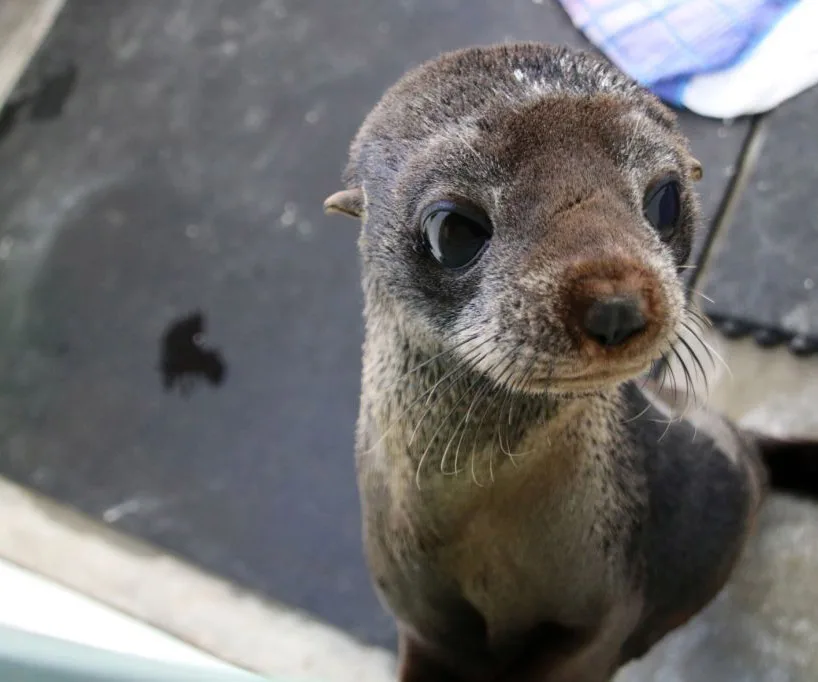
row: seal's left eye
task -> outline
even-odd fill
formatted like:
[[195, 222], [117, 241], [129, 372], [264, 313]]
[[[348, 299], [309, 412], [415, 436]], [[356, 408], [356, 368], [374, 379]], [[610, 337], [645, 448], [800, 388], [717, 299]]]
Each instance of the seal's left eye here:
[[681, 193], [679, 184], [676, 179], [669, 177], [661, 180], [647, 191], [644, 200], [643, 207], [644, 215], [658, 233], [662, 239], [668, 239], [677, 230], [681, 214]]
[[451, 202], [441, 202], [431, 206], [425, 211], [421, 221], [421, 229], [427, 249], [437, 262], [447, 269], [457, 269], [466, 267], [476, 261], [489, 243], [492, 233], [490, 222], [483, 212], [474, 207]]

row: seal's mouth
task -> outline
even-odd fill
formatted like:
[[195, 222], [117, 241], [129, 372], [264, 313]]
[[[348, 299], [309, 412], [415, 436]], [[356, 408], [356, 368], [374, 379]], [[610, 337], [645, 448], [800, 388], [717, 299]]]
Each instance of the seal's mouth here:
[[526, 388], [531, 391], [538, 392], [569, 392], [602, 390], [632, 380], [643, 377], [653, 364], [654, 360], [649, 358], [642, 359], [603, 368], [593, 368], [577, 373], [566, 373], [556, 372], [538, 375], [534, 376], [527, 384]]

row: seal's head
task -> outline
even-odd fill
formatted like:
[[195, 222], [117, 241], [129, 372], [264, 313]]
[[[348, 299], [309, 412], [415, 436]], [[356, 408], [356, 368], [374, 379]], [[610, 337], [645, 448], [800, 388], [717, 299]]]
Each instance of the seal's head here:
[[597, 390], [637, 376], [673, 344], [686, 314], [685, 286], [679, 272], [689, 255], [699, 207], [690, 185], [702, 175], [669, 109], [616, 69], [589, 54], [534, 43], [461, 50], [418, 67], [391, 88], [368, 116], [352, 144], [346, 182], [348, 188], [326, 199], [325, 210], [362, 217], [361, 248], [368, 315], [391, 315], [472, 363], [479, 371], [514, 390], [572, 392]]

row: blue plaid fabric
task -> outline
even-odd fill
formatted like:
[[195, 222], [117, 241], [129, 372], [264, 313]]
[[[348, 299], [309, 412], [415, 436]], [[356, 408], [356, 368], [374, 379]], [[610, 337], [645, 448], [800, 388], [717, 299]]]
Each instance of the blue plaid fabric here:
[[684, 85], [695, 76], [728, 68], [741, 61], [748, 52], [767, 35], [780, 19], [799, 0], [560, 0], [576, 26], [622, 70], [666, 100], [680, 104]]

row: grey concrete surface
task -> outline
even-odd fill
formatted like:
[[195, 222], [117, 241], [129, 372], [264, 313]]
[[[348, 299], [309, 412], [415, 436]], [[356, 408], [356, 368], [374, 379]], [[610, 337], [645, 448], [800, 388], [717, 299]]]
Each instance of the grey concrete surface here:
[[761, 340], [787, 342], [794, 351], [806, 355], [818, 352], [818, 176], [818, 87], [812, 87], [770, 113], [758, 124], [740, 191], [718, 232], [707, 266], [704, 292], [712, 298], [703, 307], [715, 319], [759, 333]]
[[[276, 678], [280, 675], [295, 682], [386, 682], [394, 678], [394, 660], [390, 652], [364, 645], [347, 633], [322, 623], [308, 614], [240, 588], [160, 550], [116, 531], [75, 511], [0, 477], [0, 558], [51, 579], [68, 588], [110, 606], [232, 664]], [[39, 615], [48, 619], [47, 611]]]

